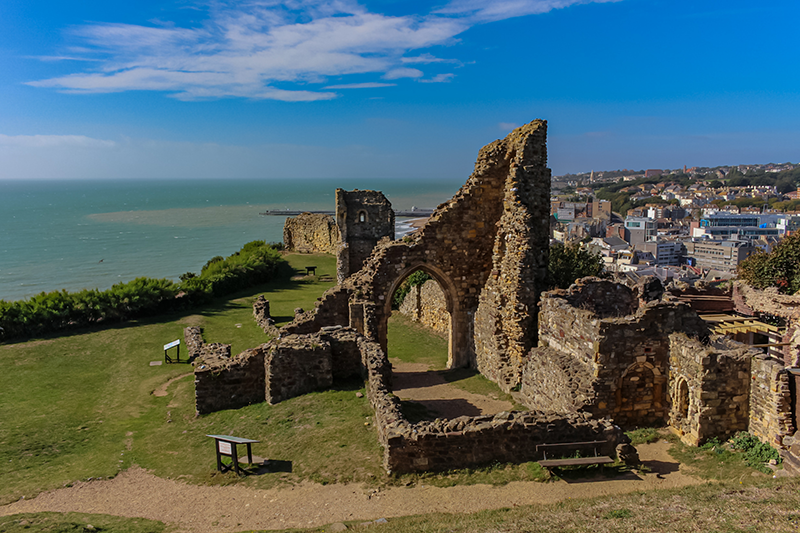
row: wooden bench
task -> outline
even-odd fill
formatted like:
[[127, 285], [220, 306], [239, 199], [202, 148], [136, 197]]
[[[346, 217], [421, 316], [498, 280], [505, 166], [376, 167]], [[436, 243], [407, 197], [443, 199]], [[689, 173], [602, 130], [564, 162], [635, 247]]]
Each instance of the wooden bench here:
[[[597, 450], [600, 445], [608, 443], [605, 439], [596, 441], [573, 442], [559, 443], [550, 443], [540, 444], [536, 446], [536, 452], [542, 451], [543, 456], [543, 460], [537, 462], [543, 467], [548, 469], [565, 466], [580, 466], [598, 464], [603, 465], [615, 462], [610, 456], [599, 456]], [[552, 459], [547, 459], [547, 450], [564, 450], [560, 453], [589, 449], [593, 449], [593, 456], [587, 457], [579, 457]]]

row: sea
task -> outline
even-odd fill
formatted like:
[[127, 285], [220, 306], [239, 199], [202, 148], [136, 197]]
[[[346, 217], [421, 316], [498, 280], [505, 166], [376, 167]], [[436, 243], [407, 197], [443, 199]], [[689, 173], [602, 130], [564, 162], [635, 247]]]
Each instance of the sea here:
[[[211, 257], [231, 255], [249, 241], [281, 242], [285, 216], [266, 216], [259, 214], [268, 210], [334, 210], [335, 188], [381, 190], [398, 210], [433, 209], [453, 196], [465, 180], [381, 179], [340, 179], [244, 179], [104, 180], [0, 181], [0, 300], [13, 301], [56, 290], [106, 289], [141, 276], [178, 280], [181, 273], [198, 272]], [[398, 235], [409, 230], [408, 219], [397, 218]]]

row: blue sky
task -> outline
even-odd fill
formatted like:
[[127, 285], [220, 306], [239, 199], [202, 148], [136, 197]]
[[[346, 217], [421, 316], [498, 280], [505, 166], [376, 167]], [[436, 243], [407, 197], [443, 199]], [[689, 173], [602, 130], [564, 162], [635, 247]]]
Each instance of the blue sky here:
[[247, 177], [467, 178], [479, 148], [535, 117], [549, 120], [549, 164], [555, 174], [605, 169], [677, 168], [683, 166], [800, 161], [800, 41], [796, 36], [800, 5], [797, 1], [570, 0], [316, 1], [241, 1], [141, 0], [134, 2], [50, 0], [2, 0], [0, 14], [0, 179], [88, 178]]

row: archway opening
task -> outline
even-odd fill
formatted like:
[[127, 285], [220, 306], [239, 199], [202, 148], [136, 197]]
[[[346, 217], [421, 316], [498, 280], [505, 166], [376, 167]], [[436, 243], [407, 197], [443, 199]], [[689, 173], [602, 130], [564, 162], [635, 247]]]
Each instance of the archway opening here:
[[513, 409], [513, 405], [497, 386], [473, 370], [453, 365], [453, 310], [457, 307], [453, 300], [453, 291], [445, 277], [424, 265], [407, 270], [392, 287], [385, 310], [387, 317], [387, 354], [392, 365], [392, 386], [394, 394], [400, 398], [404, 416], [411, 422], [439, 418], [446, 419], [495, 413]]

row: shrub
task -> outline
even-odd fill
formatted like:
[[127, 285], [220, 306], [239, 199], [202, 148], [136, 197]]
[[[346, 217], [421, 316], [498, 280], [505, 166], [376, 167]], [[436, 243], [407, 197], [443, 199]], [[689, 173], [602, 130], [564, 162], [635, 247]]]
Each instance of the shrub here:
[[737, 270], [738, 278], [757, 288], [777, 287], [781, 293], [794, 294], [800, 291], [800, 231], [780, 241], [771, 253], [757, 252], [740, 263]]
[[779, 452], [769, 444], [762, 442], [755, 436], [747, 432], [742, 431], [736, 434], [731, 440], [731, 446], [736, 450], [743, 452], [745, 457], [745, 461], [747, 465], [767, 473], [771, 472], [763, 464], [775, 459], [779, 465], [781, 461]]
[[8, 302], [0, 300], [0, 338], [5, 339], [26, 337], [92, 325], [103, 322], [118, 322], [134, 318], [154, 315], [171, 309], [205, 301], [212, 297], [225, 295], [270, 280], [276, 273], [283, 260], [277, 250], [261, 241], [254, 241], [244, 245], [242, 249], [227, 258], [219, 256], [212, 258], [203, 268], [200, 275], [188, 272], [180, 276], [181, 282], [177, 284], [169, 280], [140, 277], [126, 283], [119, 283], [104, 291], [89, 289], [71, 293], [65, 290], [42, 293], [27, 300]]

